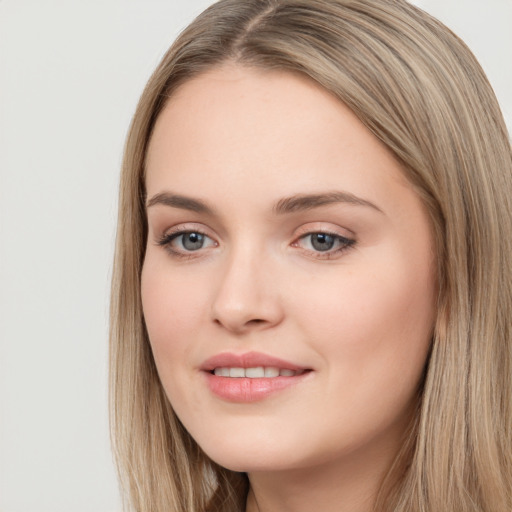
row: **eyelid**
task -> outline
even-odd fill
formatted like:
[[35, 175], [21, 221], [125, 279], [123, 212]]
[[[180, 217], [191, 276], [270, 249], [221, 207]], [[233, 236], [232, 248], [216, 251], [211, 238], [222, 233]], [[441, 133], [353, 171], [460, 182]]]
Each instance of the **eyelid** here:
[[[356, 240], [352, 231], [326, 222], [313, 222], [300, 226], [295, 232], [291, 246], [299, 249], [316, 259], [333, 259], [356, 244]], [[157, 236], [155, 241], [156, 245], [162, 247], [174, 257], [183, 258], [193, 258], [202, 256], [209, 249], [220, 246], [216, 236], [211, 234], [211, 230], [200, 223], [188, 223], [178, 224], [164, 230], [160, 236]], [[189, 233], [198, 233], [209, 239], [211, 243], [196, 250], [181, 249], [173, 246], [172, 242], [176, 239]], [[324, 234], [333, 237], [336, 241], [335, 247], [324, 251], [309, 248], [301, 246], [301, 240], [316, 234]]]
[[168, 237], [175, 235], [186, 233], [195, 232], [199, 233], [210, 238], [215, 239], [215, 236], [211, 232], [211, 230], [207, 228], [203, 225], [198, 223], [190, 223], [181, 223], [166, 229], [162, 231], [162, 234], [158, 236], [159, 238]]
[[347, 228], [339, 226], [330, 222], [310, 222], [299, 227], [294, 234], [294, 237], [297, 239], [303, 236], [314, 233], [323, 233], [348, 239], [352, 239], [356, 236], [354, 232]]
[[[307, 256], [315, 260], [335, 260], [343, 256], [345, 252], [349, 251], [355, 247], [356, 241], [334, 233], [329, 233], [318, 231], [305, 234], [298, 238], [292, 245], [294, 247], [301, 251]], [[317, 250], [314, 248], [302, 247], [300, 242], [315, 234], [323, 234], [331, 236], [334, 240], [334, 247], [324, 250]]]
[[[303, 225], [296, 232], [291, 246], [299, 249], [312, 258], [322, 260], [335, 259], [341, 256], [345, 251], [349, 250], [355, 246], [357, 242], [354, 232], [345, 228], [328, 223], [322, 222], [316, 222]], [[342, 246], [324, 251], [319, 251], [302, 247], [301, 248], [300, 241], [314, 234], [323, 234], [331, 236], [336, 239], [339, 244], [341, 240]]]
[[[193, 223], [183, 223], [164, 230], [162, 234], [157, 236], [156, 241], [156, 245], [163, 248], [172, 256], [176, 258], [188, 259], [198, 257], [204, 254], [205, 250], [219, 245], [215, 237], [204, 226]], [[195, 251], [180, 250], [171, 245], [174, 240], [188, 233], [198, 233], [211, 240], [214, 243], [204, 248], [202, 247]]]

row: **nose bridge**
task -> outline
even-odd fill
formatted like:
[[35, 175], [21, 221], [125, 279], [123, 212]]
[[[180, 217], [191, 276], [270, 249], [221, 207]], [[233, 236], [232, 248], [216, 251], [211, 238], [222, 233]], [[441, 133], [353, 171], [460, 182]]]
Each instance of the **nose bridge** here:
[[213, 320], [231, 331], [244, 331], [255, 327], [263, 328], [278, 323], [282, 315], [281, 307], [273, 279], [274, 274], [272, 259], [262, 246], [246, 238], [229, 249], [220, 271], [217, 292], [213, 301]]

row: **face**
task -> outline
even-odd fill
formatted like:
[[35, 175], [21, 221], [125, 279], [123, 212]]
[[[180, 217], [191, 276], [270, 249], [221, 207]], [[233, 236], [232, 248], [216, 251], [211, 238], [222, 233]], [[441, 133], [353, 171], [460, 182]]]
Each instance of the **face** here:
[[159, 376], [176, 414], [204, 451], [216, 462], [235, 471], [255, 471], [297, 469], [344, 462], [348, 458], [372, 452], [372, 457], [394, 452], [406, 427], [426, 361], [435, 314], [436, 279], [433, 240], [427, 213], [391, 153], [370, 133], [346, 106], [308, 79], [283, 72], [254, 70], [232, 66], [219, 67], [184, 84], [172, 97], [158, 119], [149, 147], [146, 180], [149, 236], [142, 275], [143, 310]]

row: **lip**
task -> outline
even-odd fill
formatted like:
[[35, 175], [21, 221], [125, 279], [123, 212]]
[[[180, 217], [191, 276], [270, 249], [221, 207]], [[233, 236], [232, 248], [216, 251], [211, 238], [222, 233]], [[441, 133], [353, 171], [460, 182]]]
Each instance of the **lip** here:
[[[226, 401], [241, 403], [249, 403], [263, 400], [274, 394], [294, 386], [306, 378], [311, 373], [311, 369], [294, 363], [258, 352], [249, 352], [241, 354], [222, 353], [207, 359], [200, 368], [204, 375], [209, 389], [213, 394]], [[301, 372], [297, 375], [287, 377], [283, 376], [269, 378], [234, 378], [217, 376], [212, 373], [214, 369], [221, 367], [236, 367], [241, 368], [264, 367], [274, 367]]]
[[282, 369], [287, 369], [297, 371], [307, 370], [307, 367], [300, 366], [285, 360], [274, 357], [263, 353], [255, 352], [249, 352], [238, 354], [225, 352], [216, 355], [208, 359], [201, 365], [200, 369], [204, 371], [210, 372], [219, 367], [236, 367], [247, 368], [263, 366], [264, 367], [276, 367]]

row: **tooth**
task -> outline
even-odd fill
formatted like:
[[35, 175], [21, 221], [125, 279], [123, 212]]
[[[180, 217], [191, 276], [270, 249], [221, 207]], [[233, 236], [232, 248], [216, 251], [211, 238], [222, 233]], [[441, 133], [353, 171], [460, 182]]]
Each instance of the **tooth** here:
[[266, 367], [264, 370], [264, 376], [267, 377], [275, 377], [279, 376], [279, 369], [274, 367]]
[[246, 368], [245, 371], [245, 376], [251, 378], [261, 378], [265, 376], [264, 368], [262, 367], [254, 367], [252, 368]]
[[245, 369], [243, 368], [239, 368], [233, 367], [235, 368], [229, 368], [229, 375], [230, 377], [241, 378], [245, 377]]
[[214, 369], [214, 375], [223, 377], [240, 378], [272, 378], [280, 376], [290, 377], [302, 374], [302, 371], [296, 371], [289, 369], [280, 369], [276, 367], [253, 367], [249, 368], [233, 367], [218, 367]]

